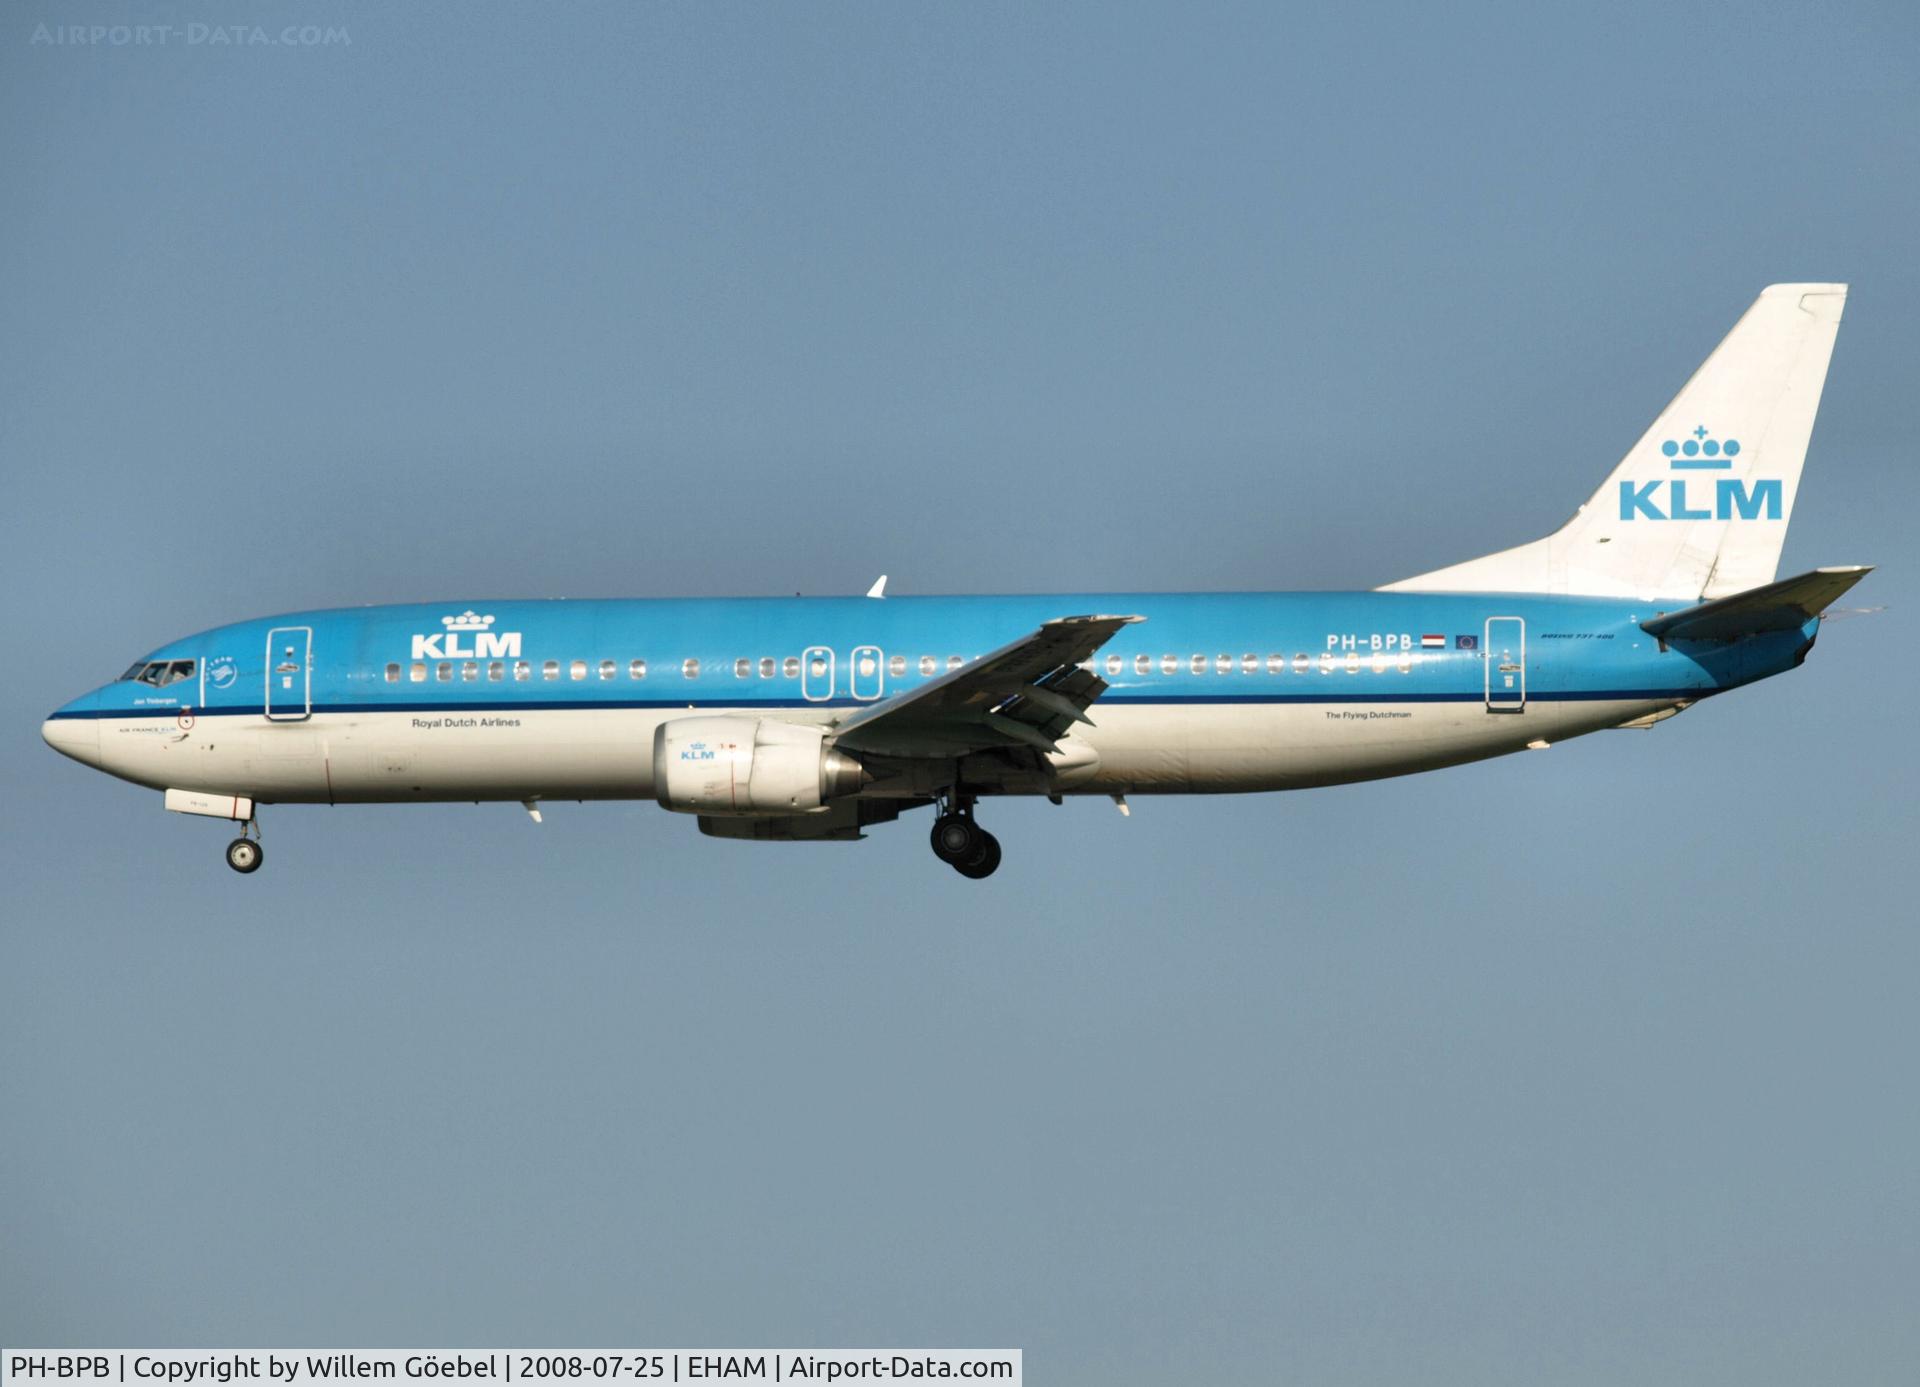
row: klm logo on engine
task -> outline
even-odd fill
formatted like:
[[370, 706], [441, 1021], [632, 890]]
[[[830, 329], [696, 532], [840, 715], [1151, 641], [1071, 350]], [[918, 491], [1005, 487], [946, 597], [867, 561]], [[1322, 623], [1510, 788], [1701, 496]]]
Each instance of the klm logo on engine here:
[[696, 741], [681, 750], [679, 759], [683, 762], [711, 762], [717, 759], [717, 753], [703, 741]]
[[[1713, 478], [1710, 492], [1705, 480], [1677, 476], [1638, 484], [1630, 480], [1619, 482], [1619, 519], [1624, 520], [1781, 520], [1783, 511], [1783, 482], [1777, 478], [1756, 479], [1750, 484], [1736, 477]], [[1709, 437], [1703, 425], [1683, 442], [1668, 439], [1660, 447], [1673, 473], [1732, 471], [1742, 446], [1736, 438], [1720, 441]]]
[[[479, 615], [470, 609], [462, 614], [442, 618], [443, 633], [428, 635], [415, 634], [412, 638], [412, 660], [518, 658], [522, 652], [522, 632], [493, 632], [494, 615]], [[463, 643], [463, 638], [470, 638], [471, 643]]]

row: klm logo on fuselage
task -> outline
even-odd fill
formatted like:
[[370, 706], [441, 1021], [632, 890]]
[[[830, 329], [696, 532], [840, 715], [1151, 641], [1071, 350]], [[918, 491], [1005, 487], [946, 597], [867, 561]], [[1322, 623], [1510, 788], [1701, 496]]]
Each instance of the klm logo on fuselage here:
[[495, 632], [491, 630], [495, 617], [468, 610], [459, 616], [442, 617], [443, 633], [431, 635], [415, 634], [412, 638], [412, 660], [518, 658], [522, 651], [522, 632]]
[[[1755, 479], [1751, 484], [1733, 476], [1713, 479], [1710, 496], [1703, 478], [1690, 491], [1687, 477], [1678, 476], [1637, 484], [1630, 480], [1619, 482], [1620, 520], [1780, 520], [1783, 512], [1783, 482], [1777, 478]], [[1666, 441], [1660, 447], [1674, 473], [1731, 471], [1742, 448], [1738, 439], [1714, 440], [1701, 425], [1686, 442]]]

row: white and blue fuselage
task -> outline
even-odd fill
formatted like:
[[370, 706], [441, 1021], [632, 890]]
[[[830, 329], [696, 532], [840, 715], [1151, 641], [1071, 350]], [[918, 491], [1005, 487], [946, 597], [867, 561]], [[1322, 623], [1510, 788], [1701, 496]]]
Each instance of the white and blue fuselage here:
[[63, 752], [138, 784], [289, 803], [654, 798], [654, 730], [689, 714], [771, 716], [833, 728], [852, 711], [914, 689], [1043, 622], [1079, 611], [1124, 611], [1139, 616], [1086, 662], [1109, 686], [1071, 740], [1084, 753], [1055, 772], [1018, 755], [975, 751], [964, 767], [903, 765], [865, 785], [862, 796], [924, 798], [955, 778], [980, 792], [1139, 794], [1281, 790], [1397, 775], [1489, 757], [1651, 717], [1794, 666], [1811, 643], [1819, 622], [1732, 644], [1668, 647], [1641, 629], [1658, 604], [1514, 594], [1152, 594], [989, 597], [482, 602], [302, 612], [215, 628], [153, 650], [127, 673], [55, 711], [45, 733]]
[[519, 800], [653, 798], [719, 837], [843, 841], [918, 804], [938, 803], [933, 850], [966, 876], [991, 875], [1001, 849], [973, 816], [981, 796], [1251, 792], [1321, 786], [1446, 767], [1620, 726], [1648, 726], [1698, 700], [1793, 668], [1810, 650], [1825, 608], [1868, 570], [1822, 569], [1780, 581], [1774, 576], [1846, 295], [1844, 284], [1771, 285], [1582, 508], [1551, 536], [1363, 593], [883, 597], [884, 578], [866, 598], [465, 602], [302, 612], [215, 628], [162, 647], [47, 718], [42, 735], [64, 755], [165, 793], [167, 808], [247, 823], [227, 857], [243, 873], [260, 865], [254, 804]]

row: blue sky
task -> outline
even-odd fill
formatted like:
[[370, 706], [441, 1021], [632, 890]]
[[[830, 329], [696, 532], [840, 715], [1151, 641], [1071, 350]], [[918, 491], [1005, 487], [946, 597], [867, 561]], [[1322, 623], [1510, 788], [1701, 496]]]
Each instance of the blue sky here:
[[[346, 43], [37, 44], [38, 24], [232, 24], [227, 12], [106, 3], [17, 10], [0, 32], [0, 465], [11, 678], [0, 686], [7, 904], [0, 942], [0, 1343], [1020, 1346], [1044, 1382], [1904, 1382], [1920, 1352], [1920, 1187], [1915, 1184], [1913, 569], [1920, 24], [1909, 7], [899, 6], [249, 7], [261, 26], [338, 25]], [[319, 605], [490, 597], [861, 592], [883, 570], [906, 592], [1367, 587], [1547, 532], [1587, 495], [1764, 283], [1799, 278], [1854, 284], [1782, 567], [1883, 563], [1848, 602], [1889, 610], [1829, 626], [1805, 669], [1660, 726], [1404, 782], [1259, 798], [995, 806], [1007, 865], [984, 887], [936, 867], [914, 818], [850, 847], [718, 844], [650, 805], [554, 806], [538, 829], [511, 806], [279, 810], [267, 822], [268, 869], [242, 880], [219, 862], [220, 832], [47, 751], [40, 718], [162, 640], [239, 617]]]

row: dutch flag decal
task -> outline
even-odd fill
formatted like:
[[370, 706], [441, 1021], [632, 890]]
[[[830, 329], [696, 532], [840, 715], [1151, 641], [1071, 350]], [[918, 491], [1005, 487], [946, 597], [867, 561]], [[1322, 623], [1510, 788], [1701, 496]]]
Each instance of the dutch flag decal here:
[[1435, 634], [1423, 634], [1420, 643], [1422, 649], [1444, 649], [1446, 645], [1445, 635]]

